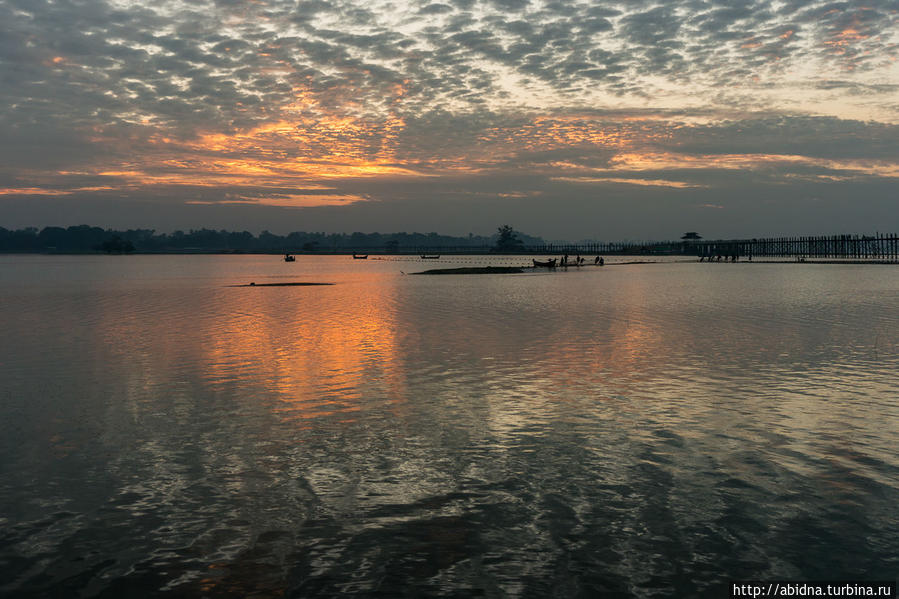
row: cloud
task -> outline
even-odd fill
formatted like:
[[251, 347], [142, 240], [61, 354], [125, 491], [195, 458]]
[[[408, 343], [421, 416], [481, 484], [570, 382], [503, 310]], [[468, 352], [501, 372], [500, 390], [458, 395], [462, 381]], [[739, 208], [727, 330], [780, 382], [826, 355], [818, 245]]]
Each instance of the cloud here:
[[[586, 187], [633, 194], [635, 203], [653, 193], [707, 193], [740, 185], [806, 186], [826, 181], [880, 190], [872, 181], [895, 180], [899, 113], [897, 13], [894, 0], [873, 0], [863, 3], [788, 0], [735, 3], [723, 0], [624, 1], [601, 5], [531, 0], [423, 0], [404, 7], [381, 0], [363, 6], [348, 0], [270, 0], [264, 3], [198, 0], [142, 5], [111, 0], [50, 2], [11, 0], [0, 3], [0, 180], [4, 203], [21, 196], [82, 202], [91, 194], [113, 201], [199, 202], [210, 211], [225, 202], [290, 205], [340, 204], [344, 214], [426, 199], [443, 186], [458, 186], [467, 198], [495, 194], [538, 210], [533, 198], [577, 198]], [[464, 214], [456, 195], [440, 195]]]
[[718, 122], [710, 125], [679, 127], [661, 146], [690, 154], [729, 153], [794, 155], [819, 158], [842, 159], [863, 159], [895, 161], [897, 145], [899, 138], [899, 125], [810, 116], [778, 116]]

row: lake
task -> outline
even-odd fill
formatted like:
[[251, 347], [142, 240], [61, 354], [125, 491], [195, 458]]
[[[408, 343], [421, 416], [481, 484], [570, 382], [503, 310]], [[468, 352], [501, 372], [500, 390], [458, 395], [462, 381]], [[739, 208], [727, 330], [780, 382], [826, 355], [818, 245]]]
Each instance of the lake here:
[[[510, 275], [413, 276], [404, 274], [437, 267], [529, 264], [529, 257], [351, 259], [345, 256], [299, 256], [294, 264], [263, 255], [3, 256], [0, 269], [0, 595], [17, 597], [244, 596], [725, 597], [731, 580], [895, 580], [899, 567], [899, 270], [895, 266], [681, 262], [626, 264], [627, 258], [608, 259], [605, 266]], [[272, 282], [328, 282], [330, 286], [260, 286]]]

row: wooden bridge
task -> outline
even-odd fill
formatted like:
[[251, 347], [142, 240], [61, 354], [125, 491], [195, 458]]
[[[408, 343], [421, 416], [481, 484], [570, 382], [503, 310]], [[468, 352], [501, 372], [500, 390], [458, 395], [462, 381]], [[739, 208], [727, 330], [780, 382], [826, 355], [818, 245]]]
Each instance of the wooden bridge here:
[[426, 254], [431, 255], [489, 254], [496, 253], [515, 255], [582, 255], [692, 256], [705, 260], [744, 260], [772, 258], [778, 259], [789, 258], [814, 261], [847, 261], [881, 263], [899, 263], [899, 235], [878, 233], [874, 235], [835, 235], [718, 240], [690, 239], [676, 241], [562, 243], [522, 246], [512, 250], [498, 252], [493, 246], [424, 246], [387, 248], [379, 247], [352, 247], [329, 250], [323, 248], [316, 253]]
[[899, 263], [899, 237], [895, 234], [878, 234], [872, 235], [836, 235], [717, 240], [696, 239], [664, 242], [550, 245], [531, 248], [537, 253], [549, 253], [627, 255], [673, 255], [694, 256], [704, 259], [795, 258], [802, 259]]
[[899, 263], [899, 237], [895, 234], [884, 235], [879, 233], [871, 236], [857, 235], [810, 236], [735, 240], [699, 240], [686, 242], [691, 250], [684, 252], [704, 258], [731, 257], [752, 259], [768, 257], [806, 259], [820, 261], [863, 261], [893, 263]]

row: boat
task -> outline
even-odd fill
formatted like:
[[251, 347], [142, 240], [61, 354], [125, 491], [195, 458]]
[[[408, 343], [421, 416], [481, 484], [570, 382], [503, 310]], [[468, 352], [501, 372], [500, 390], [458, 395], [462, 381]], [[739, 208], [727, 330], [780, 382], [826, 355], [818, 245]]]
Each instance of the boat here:
[[352, 259], [367, 259], [368, 257], [367, 253], [366, 255], [356, 254], [354, 253], [352, 257], [354, 258]]
[[293, 262], [296, 260], [295, 256], [293, 256], [289, 254], [285, 254], [284, 259], [285, 262]]
[[435, 260], [440, 259], [440, 255], [420, 255], [420, 258], [424, 260]]
[[554, 258], [547, 261], [539, 261], [535, 259], [532, 259], [534, 267], [543, 267], [554, 268], [556, 265], [556, 259]]

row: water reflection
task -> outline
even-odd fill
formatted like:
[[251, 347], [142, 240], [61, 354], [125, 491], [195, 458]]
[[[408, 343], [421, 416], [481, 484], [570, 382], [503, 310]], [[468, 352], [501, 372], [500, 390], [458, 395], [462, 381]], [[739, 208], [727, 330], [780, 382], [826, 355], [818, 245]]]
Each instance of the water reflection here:
[[227, 298], [229, 313], [219, 316], [204, 333], [211, 341], [200, 359], [208, 364], [204, 374], [212, 388], [219, 389], [252, 381], [274, 395], [279, 403], [274, 409], [283, 417], [298, 419], [357, 411], [360, 401], [372, 385], [391, 386], [396, 397], [403, 397], [402, 382], [392, 369], [395, 360], [396, 348], [394, 315], [390, 309], [392, 290], [388, 284], [373, 288], [352, 285], [341, 293], [303, 287], [290, 294], [279, 288], [274, 294], [268, 290], [242, 289], [242, 296]]
[[[5, 390], [0, 495], [2, 591], [37, 596], [72, 590], [85, 594], [328, 595], [417, 594], [703, 596], [730, 579], [893, 577], [899, 553], [895, 508], [899, 495], [896, 382], [898, 322], [891, 309], [899, 293], [899, 281], [861, 266], [743, 265], [711, 270], [704, 264], [611, 266], [550, 275], [470, 277], [407, 277], [390, 263], [356, 264], [334, 258], [298, 259], [295, 270], [255, 257], [166, 257], [143, 263], [141, 275], [129, 283], [116, 262], [107, 273], [92, 261], [60, 289], [48, 284], [4, 294], [4, 324], [18, 344], [0, 349]], [[236, 281], [299, 276], [336, 283], [333, 287], [227, 288]], [[179, 259], [178, 276], [166, 279], [166, 259]]]

